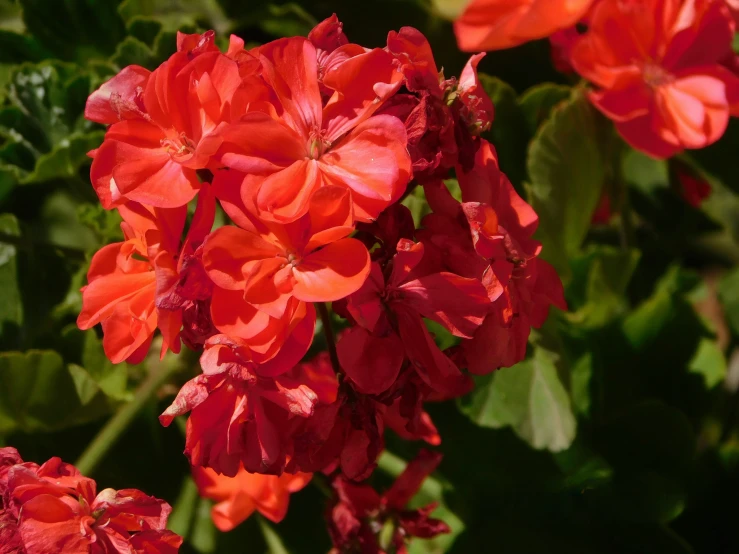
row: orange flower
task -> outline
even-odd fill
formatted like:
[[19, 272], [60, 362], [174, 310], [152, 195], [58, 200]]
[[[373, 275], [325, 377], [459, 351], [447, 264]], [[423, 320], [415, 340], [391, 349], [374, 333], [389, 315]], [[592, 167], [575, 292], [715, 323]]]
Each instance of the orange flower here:
[[211, 469], [193, 466], [192, 472], [201, 496], [215, 500], [217, 504], [212, 508], [211, 516], [216, 527], [222, 531], [230, 531], [251, 516], [255, 510], [268, 519], [276, 523], [284, 518], [287, 512], [290, 494], [301, 490], [309, 483], [312, 477], [311, 473], [284, 474], [280, 476], [249, 473], [241, 466], [235, 477], [220, 475]]
[[190, 346], [202, 344], [207, 337], [213, 333], [207, 312], [211, 294], [212, 285], [203, 270], [195, 251], [211, 228], [215, 211], [215, 201], [207, 186], [202, 186], [195, 217], [182, 246], [180, 237], [185, 223], [186, 207], [174, 208], [155, 208], [131, 202], [118, 207], [123, 220], [122, 227], [126, 241], [105, 246], [94, 255], [88, 273], [88, 285], [82, 288], [83, 308], [77, 319], [78, 328], [86, 330], [101, 322], [104, 334], [103, 345], [107, 357], [115, 363], [125, 360], [131, 363], [139, 363], [147, 353], [155, 330], [159, 327], [163, 336], [162, 355], [169, 349], [179, 353], [181, 337]]
[[575, 24], [587, 11], [593, 0], [473, 0], [455, 23], [454, 27], [459, 48], [464, 51], [496, 50], [510, 48], [532, 40], [544, 38], [559, 30]]

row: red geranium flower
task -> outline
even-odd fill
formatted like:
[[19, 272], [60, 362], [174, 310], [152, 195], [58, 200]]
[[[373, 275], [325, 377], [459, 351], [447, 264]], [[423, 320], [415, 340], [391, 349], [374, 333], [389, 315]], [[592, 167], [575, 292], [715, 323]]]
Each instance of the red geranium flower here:
[[571, 63], [578, 73], [595, 84], [599, 88], [590, 94], [590, 99], [597, 108], [614, 121], [620, 134], [631, 146], [658, 158], [666, 158], [685, 149], [703, 148], [713, 143], [724, 134], [730, 115], [739, 115], [739, 78], [721, 64], [730, 54], [735, 25], [725, 3], [711, 0], [650, 0], [640, 1], [602, 0], [593, 8], [588, 31], [572, 48]]
[[358, 324], [344, 334], [338, 344], [338, 353], [342, 366], [359, 390], [366, 393], [378, 394], [394, 384], [406, 355], [418, 374], [428, 386], [443, 395], [455, 396], [468, 387], [468, 382], [452, 361], [439, 350], [421, 318], [426, 317], [443, 325], [456, 336], [471, 337], [482, 322], [487, 311], [487, 296], [480, 282], [447, 272], [425, 273], [423, 269], [424, 245], [401, 238], [397, 246], [397, 253], [385, 273], [377, 262], [373, 263], [370, 276], [361, 289], [347, 299], [346, 310]]
[[[0, 514], [0, 535], [3, 539], [0, 548], [2, 552], [21, 552], [27, 554], [47, 554], [54, 552], [77, 554], [155, 554], [175, 554], [182, 542], [182, 538], [164, 529], [172, 508], [165, 502], [133, 489], [114, 490], [106, 489], [97, 494], [95, 481], [83, 476], [72, 466], [55, 457], [40, 466], [33, 463], [23, 463], [14, 448], [0, 449], [0, 460], [18, 462], [6, 467], [3, 483], [3, 505]], [[15, 534], [8, 536], [8, 529], [15, 529]]]
[[180, 329], [185, 324], [184, 338], [188, 344], [199, 348], [212, 331], [208, 315], [208, 306], [212, 285], [202, 269], [197, 249], [212, 227], [215, 210], [214, 198], [205, 185], [199, 199], [195, 217], [181, 248], [180, 239], [185, 221], [186, 207], [172, 209], [147, 207], [136, 203], [128, 203], [118, 208], [123, 220], [122, 227], [126, 241], [105, 246], [94, 255], [88, 273], [88, 285], [82, 288], [83, 308], [76, 321], [81, 330], [88, 329], [101, 322], [104, 334], [103, 346], [109, 359], [115, 363], [126, 360], [132, 363], [141, 362], [148, 350], [155, 330], [158, 326], [163, 336], [162, 355], [169, 349], [180, 352]]
[[[372, 220], [386, 207], [401, 196], [410, 177], [410, 162], [406, 148], [406, 133], [402, 124], [390, 116], [371, 116], [400, 85], [400, 78], [394, 70], [391, 55], [379, 49], [366, 51], [351, 44], [343, 45], [323, 58], [323, 67], [319, 68], [319, 53], [311, 41], [296, 37], [277, 40], [260, 47], [257, 52], [262, 66], [261, 74], [275, 99], [274, 104], [246, 115], [221, 133], [224, 144], [219, 157], [223, 164], [246, 175], [241, 191], [245, 205], [254, 207], [260, 218], [283, 222], [294, 221], [308, 212], [313, 194], [323, 186], [338, 186], [351, 190], [355, 216], [359, 220]], [[333, 92], [324, 104], [321, 93], [322, 86]]]
[[187, 427], [185, 451], [192, 465], [207, 467], [231, 477], [236, 476], [241, 463], [248, 472], [258, 473], [281, 474], [285, 465], [289, 442], [289, 423], [292, 417], [310, 417], [320, 397], [304, 381], [288, 373], [308, 350], [313, 336], [315, 317], [312, 304], [301, 304], [293, 317], [297, 322], [292, 333], [274, 357], [266, 359], [235, 339], [220, 334], [209, 339], [200, 361], [204, 372], [183, 386], [172, 404], [160, 417], [160, 422], [167, 427], [176, 416], [190, 412]]
[[337, 495], [328, 513], [329, 529], [335, 549], [334, 553], [383, 554], [387, 551], [381, 548], [379, 535], [386, 523], [392, 524], [392, 534], [388, 550], [400, 554], [407, 553], [406, 541], [410, 537], [432, 538], [437, 535], [450, 532], [449, 528], [444, 522], [429, 517], [438, 505], [433, 504], [414, 510], [409, 510], [405, 507], [418, 490], [425, 479], [436, 469], [442, 458], [440, 453], [422, 450], [416, 458], [410, 462], [388, 491], [381, 496], [368, 485], [354, 483], [340, 476], [334, 480], [333, 485]]
[[290, 494], [301, 490], [311, 481], [312, 473], [284, 474], [280, 476], [249, 473], [240, 467], [235, 477], [220, 475], [211, 469], [194, 466], [191, 470], [201, 496], [217, 501], [211, 511], [212, 520], [220, 531], [229, 531], [250, 517], [255, 510], [271, 521], [278, 523], [286, 516]]
[[220, 123], [232, 120], [231, 102], [242, 81], [237, 62], [219, 51], [214, 42], [214, 33], [210, 31], [202, 35], [178, 35], [178, 52], [153, 72], [138, 66], [128, 66], [89, 97], [85, 112], [87, 118], [98, 123], [111, 124], [101, 147], [92, 152], [91, 180], [103, 206], [109, 209], [129, 200], [157, 207], [172, 208], [182, 206], [194, 197], [201, 186], [195, 171], [211, 167], [213, 155], [221, 142], [213, 136]]
[[[262, 223], [242, 213], [237, 221], [245, 228], [229, 226], [221, 227], [209, 236], [204, 245], [203, 258], [206, 272], [219, 288], [229, 291], [238, 291], [245, 301], [274, 317], [281, 317], [291, 297], [306, 302], [318, 302], [338, 300], [352, 293], [361, 287], [369, 272], [370, 259], [366, 248], [359, 240], [345, 237], [353, 231], [353, 227], [344, 223], [351, 207], [349, 192], [337, 187], [327, 187], [321, 191], [314, 211], [289, 224]], [[319, 213], [318, 208], [324, 201], [331, 206], [328, 213]], [[336, 204], [343, 205], [343, 209], [336, 209]]]

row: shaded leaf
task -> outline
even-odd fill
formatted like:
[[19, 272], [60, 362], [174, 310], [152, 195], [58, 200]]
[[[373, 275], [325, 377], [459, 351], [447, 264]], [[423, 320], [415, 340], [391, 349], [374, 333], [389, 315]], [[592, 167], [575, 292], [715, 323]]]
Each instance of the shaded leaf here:
[[533, 136], [541, 125], [548, 119], [555, 106], [568, 99], [572, 93], [571, 88], [566, 86], [552, 83], [543, 83], [529, 89], [522, 94], [518, 101], [521, 110], [524, 115], [530, 135]]
[[501, 168], [508, 176], [514, 185], [520, 186], [525, 178], [526, 149], [531, 135], [527, 129], [525, 117], [518, 104], [516, 93], [512, 87], [500, 79], [484, 74], [479, 74], [480, 80], [485, 90], [492, 100], [495, 107], [495, 119], [489, 132], [484, 135], [496, 148]]
[[672, 267], [664, 277], [659, 281], [652, 296], [640, 305], [626, 317], [623, 323], [623, 330], [626, 337], [632, 346], [638, 349], [649, 343], [658, 336], [664, 327], [674, 316], [676, 312], [675, 302], [679, 300], [679, 295], [686, 293], [697, 285], [698, 281], [694, 275], [682, 271], [677, 267]]
[[56, 178], [76, 178], [80, 167], [89, 162], [86, 153], [101, 144], [103, 133], [82, 117], [85, 102], [91, 88], [90, 76], [72, 65], [58, 62], [46, 62], [36, 65], [25, 65], [18, 68], [12, 76], [8, 90], [8, 98], [11, 105], [0, 110], [0, 141], [0, 162], [17, 182], [26, 184], [47, 181]]
[[533, 357], [516, 365], [476, 379], [476, 388], [471, 394], [459, 401], [460, 408], [474, 422], [484, 427], [498, 428], [510, 425], [518, 435], [536, 449], [548, 449], [555, 452], [567, 449], [574, 439], [576, 431], [576, 423], [567, 393], [559, 379], [552, 354], [538, 347]]
[[25, 353], [17, 352], [0, 352], [0, 380], [4, 384], [0, 389], [0, 433], [7, 433], [18, 430], [29, 433], [43, 431], [50, 431], [92, 420], [104, 414], [108, 409], [103, 396], [99, 395], [95, 384], [81, 366], [67, 367], [59, 354], [52, 351], [32, 350]]
[[[7, 242], [3, 242], [0, 236], [0, 325], [2, 329], [1, 336], [7, 341], [7, 334], [16, 332], [23, 322], [23, 306], [18, 282], [17, 271], [18, 271], [16, 246]], [[21, 236], [17, 218], [11, 214], [0, 214], [0, 233], [12, 240]]]
[[113, 53], [118, 42], [123, 38], [125, 31], [123, 22], [117, 11], [117, 1], [105, 1], [83, 0], [72, 2], [49, 2], [45, 0], [19, 0], [23, 10], [23, 20], [28, 31], [57, 58], [83, 61], [97, 57], [106, 57]]
[[628, 309], [628, 301], [625, 297], [626, 290], [640, 258], [640, 253], [636, 250], [627, 250], [601, 245], [591, 247], [582, 255], [571, 261], [572, 280], [567, 289], [568, 303], [570, 311], [564, 315], [570, 322], [585, 328], [592, 328], [604, 325]]
[[701, 375], [703, 377], [706, 387], [710, 389], [722, 382], [726, 376], [727, 368], [727, 363], [724, 355], [716, 340], [703, 338], [700, 342], [697, 350], [693, 358], [690, 362], [689, 368], [691, 372]]
[[724, 312], [728, 322], [734, 334], [739, 336], [739, 268], [736, 268], [723, 277], [718, 286], [718, 296], [724, 308]]
[[[151, 19], [161, 24], [161, 30], [175, 32], [185, 27], [202, 27], [206, 29], [214, 29], [218, 35], [226, 32], [229, 23], [220, 6], [216, 0], [201, 0], [196, 2], [189, 0], [124, 0], [118, 7], [118, 12], [122, 18], [129, 26], [141, 18]], [[203, 25], [199, 25], [202, 21]]]
[[564, 279], [570, 278], [567, 258], [577, 255], [590, 225], [593, 213], [601, 197], [601, 192], [609, 170], [607, 146], [609, 127], [606, 120], [592, 107], [581, 91], [575, 90], [569, 100], [555, 109], [550, 118], [541, 128], [529, 147], [527, 165], [530, 182], [528, 188], [530, 202], [540, 217], [538, 236], [543, 244], [542, 256], [552, 262]]

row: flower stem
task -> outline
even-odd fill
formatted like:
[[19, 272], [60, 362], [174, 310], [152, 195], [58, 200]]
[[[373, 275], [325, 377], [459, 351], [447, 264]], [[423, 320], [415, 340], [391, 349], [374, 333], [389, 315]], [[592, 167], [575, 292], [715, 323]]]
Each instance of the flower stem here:
[[95, 469], [98, 464], [115, 444], [139, 412], [176, 370], [180, 369], [180, 365], [176, 363], [155, 364], [155, 366], [137, 390], [132, 401], [121, 407], [102, 429], [88, 446], [76, 462], [75, 465], [82, 474], [89, 476]]
[[324, 335], [327, 343], [328, 351], [332, 366], [337, 375], [341, 374], [341, 368], [337, 354], [334, 334], [331, 324], [331, 318], [325, 303], [321, 302], [322, 303], [316, 303], [321, 320], [323, 328]]
[[268, 548], [269, 554], [289, 554], [281, 539], [273, 527], [261, 514], [257, 514], [257, 520]]

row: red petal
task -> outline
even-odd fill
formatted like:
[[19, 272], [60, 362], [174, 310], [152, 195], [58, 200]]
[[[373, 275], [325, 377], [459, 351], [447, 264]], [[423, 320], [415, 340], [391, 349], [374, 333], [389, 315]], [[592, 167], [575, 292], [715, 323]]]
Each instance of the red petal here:
[[375, 337], [361, 327], [353, 327], [343, 332], [337, 346], [337, 351], [342, 368], [355, 384], [358, 391], [367, 394], [379, 394], [390, 388], [396, 380], [405, 357], [403, 344], [397, 334], [391, 334], [386, 337]]
[[203, 265], [210, 278], [220, 287], [232, 290], [243, 290], [245, 283], [245, 278], [243, 269], [245, 264], [252, 261], [272, 258], [281, 253], [280, 249], [257, 234], [231, 226], [224, 226], [213, 232], [206, 240], [203, 251]]
[[359, 290], [369, 274], [370, 270], [370, 257], [366, 247], [357, 239], [345, 238], [330, 244], [323, 248], [311, 253], [301, 260], [299, 264], [294, 267], [293, 273], [295, 280], [293, 291], [294, 297], [307, 302], [325, 302], [339, 300]]
[[314, 128], [321, 128], [322, 115], [321, 110], [322, 103], [318, 83], [318, 68], [315, 45], [303, 38], [293, 37], [273, 41], [259, 48], [259, 53], [263, 65], [262, 74], [267, 83], [272, 86], [285, 112], [284, 117], [296, 131], [307, 139]]
[[364, 220], [375, 219], [383, 209], [401, 197], [410, 178], [411, 160], [406, 148], [407, 137], [404, 125], [398, 118], [388, 115], [376, 115], [361, 124], [320, 158], [320, 167], [327, 183], [352, 188], [357, 218]]
[[139, 116], [136, 105], [133, 101], [139, 88], [144, 88], [151, 72], [145, 68], [135, 65], [131, 65], [124, 68], [116, 75], [102, 85], [88, 97], [85, 108], [85, 118], [98, 123], [107, 124], [115, 123], [127, 116]]
[[403, 292], [403, 303], [429, 319], [436, 321], [444, 326], [454, 335], [469, 338], [482, 323], [489, 309], [489, 300], [485, 289], [479, 280], [466, 278], [450, 273], [442, 272], [425, 276], [405, 283], [400, 288]]

